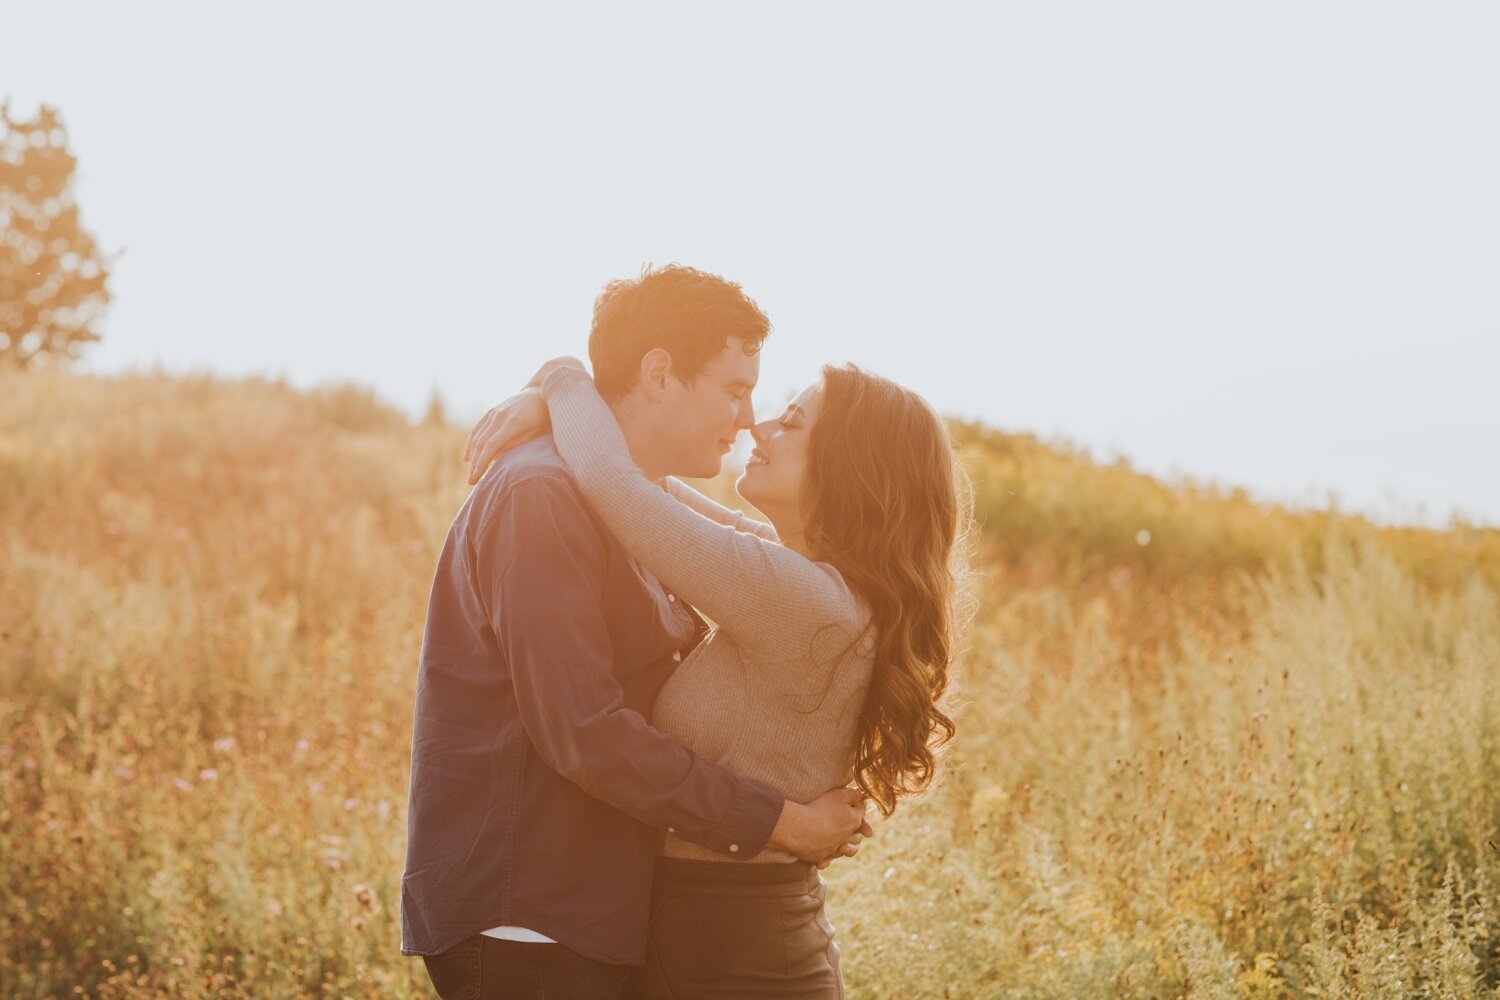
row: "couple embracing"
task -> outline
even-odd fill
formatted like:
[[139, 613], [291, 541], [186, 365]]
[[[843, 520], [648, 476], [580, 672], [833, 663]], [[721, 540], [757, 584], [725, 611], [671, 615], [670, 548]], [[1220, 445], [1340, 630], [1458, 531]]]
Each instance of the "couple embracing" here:
[[[942, 708], [955, 628], [953, 554], [966, 517], [955, 457], [944, 424], [917, 394], [853, 367], [829, 367], [776, 418], [756, 424], [750, 400], [770, 322], [736, 284], [691, 268], [671, 266], [609, 284], [596, 302], [588, 346], [593, 376], [572, 358], [548, 362], [524, 391], [489, 412], [469, 438], [472, 473], [484, 472], [451, 526], [433, 581], [416, 695], [406, 871], [402, 883], [402, 953], [421, 956], [443, 1000], [474, 997], [841, 998], [843, 987], [819, 869], [860, 849], [869, 802], [888, 816], [899, 797], [924, 789], [935, 773], [934, 747], [954, 733]], [[756, 446], [736, 489], [770, 518], [770, 526], [723, 507], [672, 477], [713, 477], [740, 430], [750, 430]]]

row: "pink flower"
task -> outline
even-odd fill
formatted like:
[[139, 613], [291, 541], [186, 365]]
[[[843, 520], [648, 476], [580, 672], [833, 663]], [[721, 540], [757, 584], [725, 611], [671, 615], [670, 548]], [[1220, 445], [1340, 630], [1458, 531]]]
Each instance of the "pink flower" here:
[[178, 790], [185, 792], [189, 792], [193, 790], [193, 785], [185, 779], [176, 778], [173, 783]]
[[214, 741], [213, 748], [219, 752], [228, 752], [234, 749], [236, 745], [236, 741], [234, 737], [227, 737]]
[[202, 769], [200, 773], [200, 779], [204, 781], [215, 781], [218, 776], [217, 770], [213, 768]]

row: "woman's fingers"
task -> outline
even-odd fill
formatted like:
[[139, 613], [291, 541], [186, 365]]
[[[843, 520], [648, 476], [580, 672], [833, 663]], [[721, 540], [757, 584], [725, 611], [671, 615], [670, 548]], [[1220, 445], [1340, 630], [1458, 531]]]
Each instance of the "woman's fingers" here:
[[862, 838], [859, 834], [850, 841], [845, 843], [832, 854], [822, 859], [815, 864], [819, 870], [826, 870], [833, 862], [841, 857], [847, 857], [851, 858], [857, 855], [860, 849]]
[[494, 445], [496, 437], [496, 430], [492, 429], [478, 442], [471, 464], [469, 478], [470, 485], [477, 483], [493, 459], [496, 452]]
[[516, 421], [509, 413], [501, 413], [493, 423], [486, 435], [480, 442], [470, 471], [470, 485], [477, 483], [489, 466], [503, 453], [522, 441], [524, 432], [517, 432]]
[[498, 408], [492, 408], [484, 414], [471, 430], [465, 446], [462, 458], [463, 461], [470, 461], [474, 455], [476, 446], [483, 436], [495, 415]]
[[476, 483], [485, 467], [482, 463], [482, 456], [485, 444], [493, 432], [492, 427], [494, 420], [495, 410], [490, 410], [475, 428], [469, 446], [466, 450], [466, 459], [470, 461], [469, 478], [470, 486]]
[[478, 472], [480, 476], [498, 456], [509, 447], [511, 436], [506, 423], [502, 421], [493, 430], [483, 446], [479, 457]]

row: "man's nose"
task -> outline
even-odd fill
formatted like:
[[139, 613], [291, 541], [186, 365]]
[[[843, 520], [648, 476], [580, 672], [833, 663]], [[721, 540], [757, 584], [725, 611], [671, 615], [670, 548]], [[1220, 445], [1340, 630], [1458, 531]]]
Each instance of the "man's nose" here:
[[736, 428], [742, 430], [753, 430], [755, 425], [753, 404], [748, 395], [742, 402], [737, 415]]

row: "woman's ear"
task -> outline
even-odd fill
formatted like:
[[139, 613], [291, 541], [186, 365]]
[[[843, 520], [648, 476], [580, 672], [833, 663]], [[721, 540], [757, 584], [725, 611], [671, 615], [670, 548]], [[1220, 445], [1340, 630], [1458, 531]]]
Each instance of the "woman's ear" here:
[[663, 348], [653, 348], [642, 357], [640, 365], [640, 384], [648, 399], [654, 402], [660, 401], [666, 392], [668, 379], [672, 377], [672, 362], [670, 354]]

